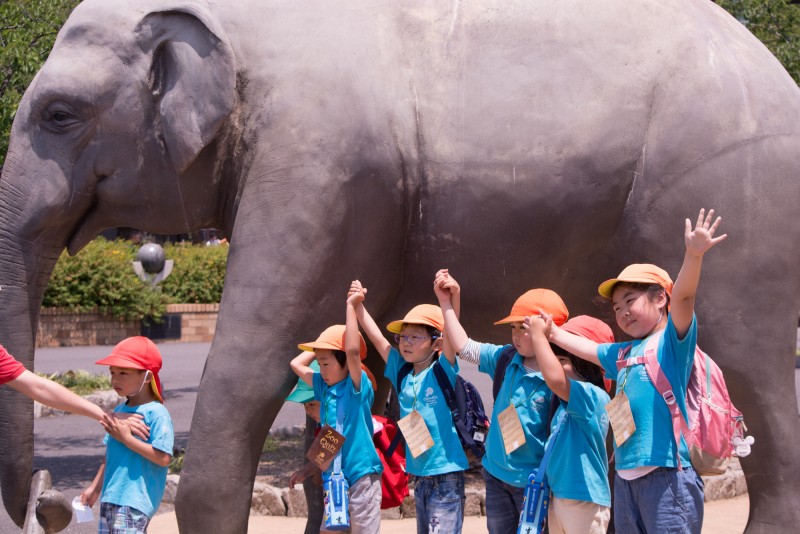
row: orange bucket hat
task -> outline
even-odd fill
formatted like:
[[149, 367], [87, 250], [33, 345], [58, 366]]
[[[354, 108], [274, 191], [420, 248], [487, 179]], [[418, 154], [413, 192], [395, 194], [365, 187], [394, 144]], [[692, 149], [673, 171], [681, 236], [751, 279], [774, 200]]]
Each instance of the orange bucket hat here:
[[136, 336], [125, 339], [116, 345], [109, 356], [95, 362], [96, 364], [151, 371], [152, 375], [150, 385], [159, 402], [163, 402], [163, 392], [158, 373], [162, 366], [162, 358], [156, 345], [149, 338], [142, 336]]
[[[324, 330], [314, 342], [303, 343], [298, 345], [301, 350], [314, 352], [314, 349], [345, 350], [344, 345], [345, 325], [332, 325]], [[362, 361], [366, 358], [367, 352], [366, 342], [359, 331], [360, 349], [360, 357]]]
[[636, 283], [656, 284], [664, 288], [668, 296], [671, 296], [673, 282], [669, 275], [666, 271], [655, 265], [651, 264], [632, 264], [628, 266], [615, 278], [607, 280], [598, 286], [598, 291], [600, 295], [607, 298], [611, 298], [616, 284], [621, 282]]
[[386, 329], [393, 333], [400, 333], [402, 328], [403, 324], [411, 324], [426, 325], [435, 328], [441, 332], [444, 328], [444, 322], [442, 310], [439, 306], [428, 304], [421, 304], [411, 309], [402, 320], [393, 321], [387, 325]]
[[591, 340], [597, 343], [614, 343], [614, 336], [610, 327], [602, 321], [593, 317], [585, 315], [581, 315], [570, 319], [562, 325], [562, 329], [569, 332]]
[[537, 315], [541, 309], [551, 315], [555, 324], [561, 327], [570, 315], [565, 304], [559, 295], [552, 290], [539, 288], [528, 291], [518, 298], [512, 307], [510, 315], [493, 324], [497, 325], [523, 321], [526, 316]]

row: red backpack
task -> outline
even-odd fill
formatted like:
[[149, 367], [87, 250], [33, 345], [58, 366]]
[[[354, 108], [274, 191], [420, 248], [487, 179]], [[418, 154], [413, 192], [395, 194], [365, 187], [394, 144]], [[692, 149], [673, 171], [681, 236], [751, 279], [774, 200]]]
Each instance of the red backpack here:
[[[627, 358], [631, 345], [621, 350], [617, 363], [618, 369], [637, 364], [644, 364], [649, 378], [666, 403], [671, 413], [676, 444], [680, 444], [680, 436], [683, 435], [689, 449], [692, 465], [699, 475], [707, 476], [725, 474], [730, 458], [734, 453], [733, 441], [737, 438], [742, 439], [745, 429], [742, 413], [732, 404], [721, 370], [711, 358], [697, 347], [687, 389], [686, 405], [688, 421], [683, 417], [668, 380], [657, 359], [658, 343], [662, 335], [653, 335], [646, 342], [643, 357]], [[677, 467], [681, 467], [679, 457]]]
[[384, 426], [373, 434], [373, 442], [383, 465], [382, 480], [382, 498], [381, 509], [398, 507], [409, 494], [408, 481], [409, 477], [406, 470], [405, 447], [395, 447], [391, 454], [386, 454], [394, 438], [399, 432], [396, 422], [385, 417], [373, 415], [373, 419]]

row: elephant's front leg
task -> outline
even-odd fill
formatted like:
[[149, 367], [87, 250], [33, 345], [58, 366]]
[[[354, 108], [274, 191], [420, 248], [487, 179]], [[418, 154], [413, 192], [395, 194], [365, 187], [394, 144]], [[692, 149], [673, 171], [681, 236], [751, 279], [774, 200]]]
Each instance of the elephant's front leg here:
[[[335, 176], [325, 184], [317, 183], [303, 191], [287, 192], [272, 182], [252, 185], [242, 201], [231, 242], [225, 286], [216, 333], [200, 385], [176, 506], [181, 533], [237, 533], [246, 532], [253, 484], [264, 441], [270, 427], [296, 379], [287, 363], [298, 353], [297, 343], [313, 340], [327, 325], [344, 322], [346, 292], [352, 277], [382, 281], [387, 296], [396, 293], [389, 288], [399, 283], [402, 252], [401, 217], [391, 216], [395, 208], [364, 196], [365, 187], [353, 187]], [[387, 297], [375, 296], [375, 308], [385, 307]], [[284, 196], [270, 202], [269, 195], [275, 196], [279, 190]]]

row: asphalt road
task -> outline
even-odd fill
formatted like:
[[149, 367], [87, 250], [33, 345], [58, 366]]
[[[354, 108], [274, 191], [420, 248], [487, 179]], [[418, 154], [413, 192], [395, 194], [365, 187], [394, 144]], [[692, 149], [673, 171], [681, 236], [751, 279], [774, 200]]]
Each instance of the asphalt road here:
[[[102, 443], [103, 432], [99, 424], [81, 416], [68, 415], [38, 419], [35, 424], [35, 449], [34, 468], [50, 470], [54, 487], [64, 492], [70, 500], [81, 492], [93, 478], [105, 452]], [[173, 419], [176, 447], [186, 447], [197, 390], [210, 345], [209, 343], [159, 343], [164, 363], [160, 375], [165, 391], [165, 403]], [[94, 346], [88, 347], [45, 348], [37, 350], [35, 367], [39, 371], [49, 373], [60, 371], [83, 369], [94, 372], [105, 372], [107, 367], [93, 365], [95, 361], [109, 354], [111, 347]], [[460, 374], [475, 385], [484, 400], [487, 414], [491, 417], [492, 405], [491, 382], [487, 375], [479, 374], [475, 365], [463, 364]], [[299, 404], [289, 402], [285, 404], [277, 416], [273, 428], [305, 424], [304, 411]], [[63, 532], [70, 534], [92, 534], [96, 532], [96, 523], [78, 524], [74, 522]], [[0, 506], [0, 534], [20, 532]], [[800, 368], [795, 373], [796, 388], [800, 391]], [[800, 413], [800, 398], [798, 398], [798, 410]], [[797, 337], [800, 343], [800, 329]]]

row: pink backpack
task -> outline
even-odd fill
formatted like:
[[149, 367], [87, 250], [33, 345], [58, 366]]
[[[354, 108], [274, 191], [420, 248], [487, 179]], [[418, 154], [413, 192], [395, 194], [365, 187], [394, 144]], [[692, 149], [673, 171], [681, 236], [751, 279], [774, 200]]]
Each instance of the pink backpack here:
[[[681, 433], [689, 448], [692, 465], [699, 475], [707, 476], [720, 475], [726, 472], [730, 458], [734, 453], [734, 439], [737, 444], [743, 442], [743, 433], [746, 429], [741, 412], [732, 404], [721, 370], [709, 356], [697, 347], [688, 385], [686, 404], [688, 421], [683, 418], [670, 384], [657, 359], [658, 342], [662, 335], [654, 335], [647, 340], [643, 357], [626, 358], [632, 346], [621, 349], [617, 365], [618, 369], [637, 364], [644, 364], [651, 381], [666, 403], [671, 413], [675, 440], [679, 446]], [[677, 467], [681, 467], [679, 457]]]

